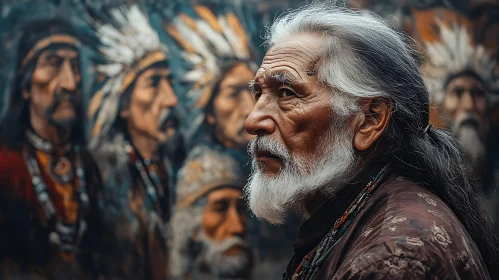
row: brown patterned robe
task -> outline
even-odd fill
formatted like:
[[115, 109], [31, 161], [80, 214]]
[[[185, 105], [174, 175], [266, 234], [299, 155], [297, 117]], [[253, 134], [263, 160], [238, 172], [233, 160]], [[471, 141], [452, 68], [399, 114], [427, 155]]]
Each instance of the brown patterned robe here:
[[[421, 186], [405, 178], [394, 174], [381, 184], [354, 220], [336, 246], [319, 272], [316, 279], [490, 279], [486, 266], [475, 243], [467, 231], [449, 207], [435, 195]], [[294, 245], [295, 254], [289, 264], [285, 279], [290, 279], [302, 258], [314, 248], [333, 225], [335, 220], [342, 215], [354, 197], [366, 184], [347, 185], [333, 200], [328, 201], [302, 226], [297, 240]]]

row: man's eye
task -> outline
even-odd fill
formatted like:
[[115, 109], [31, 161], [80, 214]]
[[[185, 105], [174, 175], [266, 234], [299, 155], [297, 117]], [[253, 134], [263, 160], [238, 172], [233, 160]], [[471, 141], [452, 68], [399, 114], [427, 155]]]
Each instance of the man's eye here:
[[56, 67], [60, 65], [62, 62], [62, 60], [58, 58], [51, 58], [47, 61], [50, 66], [56, 66]]
[[485, 91], [479, 88], [473, 88], [471, 91], [472, 96], [477, 97], [481, 97], [485, 96]]
[[461, 97], [464, 92], [464, 89], [460, 88], [456, 88], [458, 89], [454, 89], [453, 92], [453, 93], [459, 97]]
[[282, 98], [292, 97], [296, 96], [294, 92], [291, 90], [287, 88], [280, 88], [278, 94], [279, 92], [279, 97]]

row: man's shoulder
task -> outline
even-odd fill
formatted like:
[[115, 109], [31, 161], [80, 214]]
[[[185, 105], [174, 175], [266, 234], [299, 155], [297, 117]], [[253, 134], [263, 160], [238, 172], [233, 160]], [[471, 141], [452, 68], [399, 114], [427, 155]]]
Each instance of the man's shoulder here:
[[457, 276], [472, 279], [483, 279], [487, 273], [478, 249], [465, 228], [447, 205], [430, 191], [403, 177], [394, 177], [389, 180], [364, 210], [364, 222], [357, 224], [357, 230], [353, 231], [350, 237], [351, 243], [342, 266], [345, 273], [365, 273], [369, 271], [384, 275], [389, 272], [398, 274], [397, 278], [418, 279], [420, 274], [444, 277], [452, 277]]

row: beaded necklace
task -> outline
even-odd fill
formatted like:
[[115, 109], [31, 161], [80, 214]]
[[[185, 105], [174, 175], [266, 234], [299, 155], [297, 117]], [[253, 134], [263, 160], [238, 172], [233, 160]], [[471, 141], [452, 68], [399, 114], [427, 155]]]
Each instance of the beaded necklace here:
[[27, 167], [36, 195], [37, 200], [41, 207], [45, 220], [49, 223], [54, 223], [54, 231], [50, 232], [49, 237], [50, 242], [57, 245], [66, 253], [75, 253], [77, 250], [77, 245], [83, 234], [86, 228], [85, 212], [88, 210], [89, 199], [86, 188], [86, 182], [84, 174], [84, 170], [81, 161], [81, 154], [79, 145], [74, 147], [76, 161], [75, 170], [76, 168], [77, 181], [73, 187], [74, 196], [78, 198], [78, 217], [75, 223], [63, 223], [57, 212], [53, 202], [49, 194], [47, 186], [41, 175], [40, 168], [35, 153], [35, 149], [41, 146], [44, 148], [52, 148], [49, 142], [33, 142], [33, 132], [27, 131], [26, 136], [31, 145], [27, 145], [23, 153]]
[[320, 269], [331, 253], [335, 246], [341, 238], [357, 215], [361, 210], [371, 195], [380, 184], [388, 172], [389, 166], [385, 165], [371, 180], [356, 197], [339, 219], [337, 219], [333, 227], [326, 235], [315, 249], [305, 256], [300, 264], [295, 271], [291, 278], [293, 280], [310, 280], [315, 279]]

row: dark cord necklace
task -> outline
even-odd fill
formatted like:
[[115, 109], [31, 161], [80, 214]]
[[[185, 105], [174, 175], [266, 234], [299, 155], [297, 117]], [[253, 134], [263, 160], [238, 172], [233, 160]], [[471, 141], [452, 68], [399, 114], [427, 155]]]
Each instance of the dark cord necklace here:
[[315, 279], [320, 269], [329, 256], [336, 245], [368, 200], [373, 192], [375, 191], [388, 173], [389, 166], [386, 165], [376, 174], [357, 196], [340, 218], [335, 223], [333, 227], [326, 235], [315, 249], [304, 257], [302, 261], [291, 278], [293, 280], [311, 280]]
[[[163, 213], [163, 218], [168, 218], [169, 214], [169, 208], [168, 191], [162, 183], [154, 168], [152, 168], [151, 160], [142, 158], [133, 145], [129, 141], [124, 141], [124, 147], [131, 161], [134, 165], [138, 172], [140, 176], [141, 181], [145, 189], [148, 198], [153, 206], [159, 204]], [[162, 165], [158, 165], [158, 167]]]

